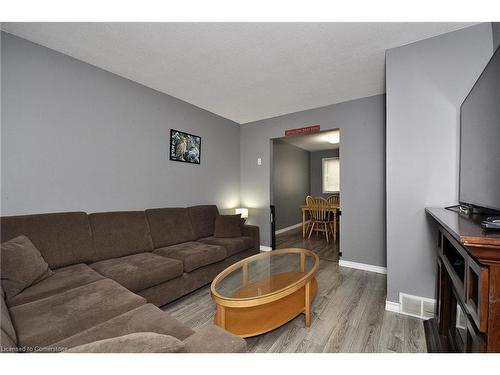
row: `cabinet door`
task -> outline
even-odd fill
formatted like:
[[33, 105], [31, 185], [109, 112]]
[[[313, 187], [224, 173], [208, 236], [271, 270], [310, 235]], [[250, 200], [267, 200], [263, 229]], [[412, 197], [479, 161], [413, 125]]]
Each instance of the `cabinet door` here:
[[467, 275], [466, 302], [467, 310], [472, 317], [480, 332], [487, 332], [488, 314], [488, 268], [477, 264], [473, 259], [469, 258], [467, 264]]
[[487, 351], [487, 347], [485, 337], [481, 333], [477, 331], [473, 324], [469, 320], [467, 323], [467, 343], [466, 352], [473, 353], [482, 353]]

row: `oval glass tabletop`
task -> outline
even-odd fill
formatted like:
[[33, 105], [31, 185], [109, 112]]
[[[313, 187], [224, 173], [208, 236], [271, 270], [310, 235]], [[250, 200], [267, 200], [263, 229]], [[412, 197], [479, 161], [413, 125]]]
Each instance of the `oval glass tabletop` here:
[[243, 300], [263, 298], [280, 292], [304, 281], [316, 271], [319, 265], [319, 260], [316, 254], [308, 250], [296, 248], [276, 250], [256, 255], [245, 259], [229, 267], [215, 278], [212, 284], [212, 292], [216, 298], [229, 300]]

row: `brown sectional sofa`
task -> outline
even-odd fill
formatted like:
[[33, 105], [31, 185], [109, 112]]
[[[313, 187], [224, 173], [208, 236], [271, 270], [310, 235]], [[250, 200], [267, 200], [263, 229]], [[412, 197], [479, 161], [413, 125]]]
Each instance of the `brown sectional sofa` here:
[[[16, 347], [26, 350], [58, 351], [83, 345], [93, 342], [141, 332], [169, 335], [183, 342], [183, 351], [215, 351], [228, 352], [245, 350], [245, 341], [213, 325], [194, 331], [157, 308], [209, 283], [226, 266], [259, 252], [259, 228], [243, 224], [241, 237], [229, 238], [214, 238], [214, 224], [218, 211], [216, 206], [207, 205], [184, 208], [164, 208], [139, 211], [94, 213], [74, 212], [5, 217], [1, 218], [1, 241], [5, 242], [19, 235], [25, 235], [33, 242], [53, 271], [53, 275], [31, 286], [12, 298], [6, 300], [2, 289], [1, 349]], [[132, 335], [116, 339], [130, 348], [130, 341], [145, 342], [146, 336]], [[102, 348], [114, 344], [112, 339], [96, 346]], [[156, 335], [151, 338], [152, 342], [163, 342]], [[140, 353], [145, 348], [137, 346]]]

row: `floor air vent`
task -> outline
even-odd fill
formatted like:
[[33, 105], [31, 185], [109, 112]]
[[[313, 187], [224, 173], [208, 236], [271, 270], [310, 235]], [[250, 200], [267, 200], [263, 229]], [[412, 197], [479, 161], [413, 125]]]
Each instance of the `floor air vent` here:
[[400, 293], [400, 313], [424, 319], [428, 319], [434, 317], [435, 301], [431, 299]]

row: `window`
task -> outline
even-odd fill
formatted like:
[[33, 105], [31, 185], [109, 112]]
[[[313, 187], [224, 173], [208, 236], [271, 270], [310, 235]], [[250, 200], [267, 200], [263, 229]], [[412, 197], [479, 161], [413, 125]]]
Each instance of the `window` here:
[[323, 158], [322, 161], [322, 175], [323, 193], [336, 193], [340, 192], [340, 165], [339, 158]]

